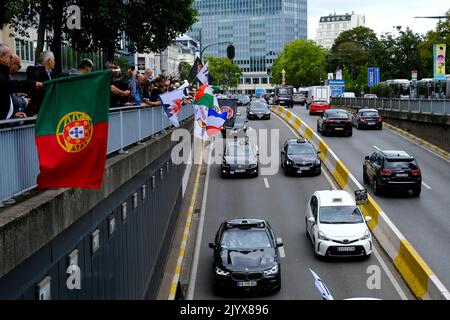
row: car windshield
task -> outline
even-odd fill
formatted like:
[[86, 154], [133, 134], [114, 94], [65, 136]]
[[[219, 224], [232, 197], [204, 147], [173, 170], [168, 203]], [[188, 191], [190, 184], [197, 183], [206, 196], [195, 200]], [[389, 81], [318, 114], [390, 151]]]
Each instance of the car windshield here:
[[328, 119], [348, 119], [349, 117], [347, 113], [343, 112], [328, 112], [330, 113], [326, 113]]
[[363, 112], [362, 111], [361, 116], [378, 116], [378, 113], [373, 111], [365, 111], [367, 112]]
[[221, 249], [235, 250], [246, 249], [267, 248], [271, 248], [271, 243], [268, 236], [267, 232], [263, 229], [237, 229], [230, 229], [224, 232], [222, 237], [221, 244]]
[[364, 220], [360, 211], [358, 207], [354, 206], [328, 206], [326, 207], [321, 207], [319, 213], [320, 223], [327, 224], [345, 224], [362, 223]]
[[384, 166], [385, 169], [391, 169], [398, 170], [402, 169], [411, 170], [417, 170], [418, 168], [417, 164], [416, 163], [413, 159], [400, 159], [402, 158], [392, 159], [386, 158], [386, 160]]
[[248, 156], [251, 154], [251, 150], [248, 145], [232, 145], [228, 147], [226, 151], [226, 156]]
[[312, 154], [315, 154], [315, 151], [312, 145], [308, 144], [291, 144], [293, 145], [289, 145], [288, 148], [287, 154], [290, 155]]
[[245, 118], [243, 117], [236, 117], [235, 120], [235, 125], [238, 126], [242, 126], [245, 122]]
[[278, 89], [278, 94], [281, 95], [288, 95], [292, 94], [292, 89], [285, 88], [282, 88]]
[[250, 106], [250, 110], [255, 111], [267, 111], [267, 109], [268, 109], [266, 104], [265, 103], [257, 102], [255, 103], [254, 103]]

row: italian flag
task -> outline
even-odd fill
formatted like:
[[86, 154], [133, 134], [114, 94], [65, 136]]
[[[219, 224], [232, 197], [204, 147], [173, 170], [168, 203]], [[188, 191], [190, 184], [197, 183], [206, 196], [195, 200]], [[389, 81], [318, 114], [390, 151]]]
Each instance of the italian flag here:
[[108, 132], [108, 113], [110, 97], [111, 71], [99, 71], [45, 82], [46, 94], [41, 106], [36, 123], [35, 138], [40, 164], [40, 173], [37, 179], [38, 189], [59, 188], [90, 188], [97, 189], [101, 187], [106, 159]]

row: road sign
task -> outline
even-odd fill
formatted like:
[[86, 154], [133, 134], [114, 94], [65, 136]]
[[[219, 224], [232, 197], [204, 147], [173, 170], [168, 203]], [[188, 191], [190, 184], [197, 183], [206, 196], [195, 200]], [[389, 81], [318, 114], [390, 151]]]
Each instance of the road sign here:
[[380, 80], [380, 69], [377, 67], [369, 67], [368, 70], [368, 86], [371, 87], [372, 87], [378, 84]]
[[328, 73], [328, 80], [333, 80], [334, 76], [334, 74], [332, 73]]

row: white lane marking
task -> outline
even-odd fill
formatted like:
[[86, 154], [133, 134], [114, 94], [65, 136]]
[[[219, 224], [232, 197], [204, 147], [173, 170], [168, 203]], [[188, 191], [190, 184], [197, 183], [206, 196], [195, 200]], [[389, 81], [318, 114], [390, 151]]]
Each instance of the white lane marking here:
[[264, 178], [265, 187], [268, 188], [270, 187], [268, 182], [267, 178]]
[[[286, 257], [284, 249], [284, 246], [282, 246], [278, 248], [280, 257], [283, 258], [285, 258]], [[282, 242], [282, 238], [277, 238], [278, 243], [279, 242]]]
[[210, 148], [210, 151], [208, 155], [206, 178], [204, 186], [202, 203], [201, 207], [199, 224], [198, 227], [193, 260], [189, 282], [188, 287], [187, 294], [186, 296], [187, 300], [193, 300], [197, 275], [199, 258], [200, 256], [201, 243], [203, 232], [206, 204], [207, 200], [207, 196], [209, 185], [210, 172], [211, 154], [213, 148]]
[[378, 151], [380, 151], [382, 150], [378, 147], [374, 145], [373, 147]]
[[432, 189], [429, 185], [422, 181], [422, 185], [426, 187], [427, 189], [432, 190]]
[[[402, 300], [407, 300], [407, 296], [406, 296], [398, 282], [392, 274], [382, 259], [376, 248], [374, 246], [373, 251], [373, 252], [375, 256], [391, 282], [398, 293]], [[322, 172], [334, 190], [338, 189], [336, 185], [326, 170], [322, 170]], [[286, 124], [289, 129], [298, 137], [300, 137], [300, 135], [291, 127], [284, 122], [281, 118], [277, 116], [282, 122]]]
[[406, 295], [397, 280], [393, 275], [385, 263], [382, 259], [378, 251], [374, 245], [373, 250], [373, 252], [380, 265], [381, 266], [391, 282], [402, 300], [408, 300], [407, 296]]
[[385, 128], [389, 131], [403, 138], [408, 141], [413, 143], [425, 150], [433, 154], [449, 163], [450, 163], [450, 160], [428, 148], [405, 136], [400, 133], [397, 132], [388, 128]]

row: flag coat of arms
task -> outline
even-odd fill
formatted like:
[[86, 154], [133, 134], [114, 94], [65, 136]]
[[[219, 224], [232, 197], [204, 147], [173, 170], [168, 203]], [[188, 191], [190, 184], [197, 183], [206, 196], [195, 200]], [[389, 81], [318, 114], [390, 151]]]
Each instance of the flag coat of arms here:
[[164, 111], [173, 126], [179, 127], [179, 114], [181, 110], [182, 106], [182, 102], [184, 95], [184, 89], [190, 84], [184, 83], [181, 87], [176, 90], [171, 91], [160, 95], [161, 103], [162, 101]]
[[208, 137], [206, 131], [206, 123], [208, 116], [208, 109], [206, 106], [198, 105], [194, 105], [195, 120], [194, 125], [194, 137], [203, 140], [207, 140]]
[[97, 189], [101, 187], [106, 158], [108, 135], [108, 118], [110, 95], [111, 71], [99, 71], [70, 77], [52, 80], [45, 83], [46, 93], [37, 118], [35, 132], [35, 138], [40, 164], [40, 173], [37, 179], [38, 189], [59, 188], [90, 188]]

